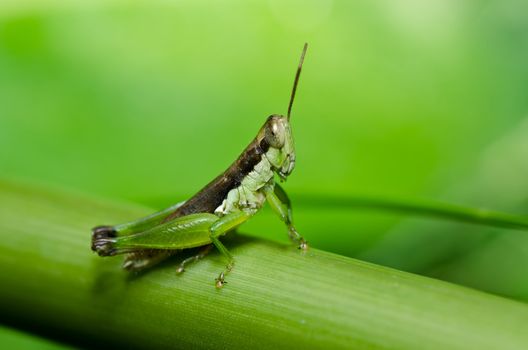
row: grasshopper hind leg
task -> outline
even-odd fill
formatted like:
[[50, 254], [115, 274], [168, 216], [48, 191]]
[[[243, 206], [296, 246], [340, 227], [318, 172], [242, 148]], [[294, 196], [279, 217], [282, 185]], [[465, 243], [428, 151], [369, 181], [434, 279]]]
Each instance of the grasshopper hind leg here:
[[[227, 266], [217, 279], [215, 285], [220, 289], [225, 283], [225, 277], [232, 269], [234, 265], [234, 258], [220, 241], [219, 237], [234, 229], [254, 215], [254, 211], [244, 211], [240, 210], [229, 213], [220, 218], [212, 213], [200, 213], [186, 215], [136, 234], [122, 235], [118, 232], [117, 237], [112, 237], [112, 231], [103, 229], [104, 234], [96, 234], [91, 248], [101, 256], [110, 256], [120, 254], [128, 254], [124, 265], [126, 269], [138, 270], [152, 265], [171, 255], [176, 251], [193, 247], [201, 247], [213, 244], [227, 260]], [[189, 262], [198, 260], [206, 254], [202, 251], [201, 254], [183, 262], [183, 267]]]
[[120, 251], [113, 246], [118, 236], [123, 235], [115, 226], [103, 225], [92, 228], [92, 250], [96, 252], [101, 256], [112, 256], [121, 253], [127, 253], [127, 254], [122, 265], [123, 269], [130, 271], [139, 271], [157, 264], [162, 261], [178, 252], [180, 250], [169, 250], [147, 249], [138, 250], [130, 249], [128, 253], [125, 251]]
[[174, 213], [176, 210], [186, 202], [181, 202], [172, 206], [137, 220], [113, 226], [109, 225], [103, 225], [92, 228], [92, 250], [97, 252], [101, 256], [106, 256], [118, 254], [118, 252], [111, 248], [114, 239], [118, 237], [139, 233], [152, 228], [162, 223], [166, 218]]
[[182, 261], [177, 268], [176, 271], [178, 274], [182, 274], [185, 270], [185, 269], [188, 264], [196, 262], [202, 259], [208, 254], [209, 254], [213, 246], [212, 244], [209, 244], [200, 249], [198, 253], [197, 254], [187, 258]]
[[131, 271], [140, 271], [147, 268], [151, 267], [157, 264], [171, 256], [179, 252], [179, 250], [166, 250], [146, 249], [144, 250], [138, 250], [127, 254], [125, 258], [122, 266], [124, 270]]

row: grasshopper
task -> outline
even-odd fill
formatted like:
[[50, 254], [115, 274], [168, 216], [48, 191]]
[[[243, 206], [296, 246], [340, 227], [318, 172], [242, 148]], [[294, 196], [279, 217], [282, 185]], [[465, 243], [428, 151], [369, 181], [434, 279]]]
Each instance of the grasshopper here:
[[293, 226], [291, 205], [287, 194], [275, 180], [275, 173], [283, 181], [291, 174], [295, 165], [295, 153], [290, 121], [292, 107], [307, 47], [305, 43], [296, 73], [286, 116], [277, 114], [269, 116], [257, 135], [230, 167], [188, 200], [177, 204], [158, 212], [137, 220], [113, 226], [98, 226], [92, 229], [92, 249], [100, 256], [113, 256], [119, 254], [127, 254], [123, 264], [124, 270], [137, 271], [151, 266], [184, 249], [201, 247], [197, 254], [182, 261], [176, 271], [182, 274], [187, 264], [202, 259], [215, 246], [227, 260], [227, 265], [215, 280], [215, 287], [220, 288], [226, 284], [225, 277], [234, 267], [234, 258], [222, 243], [220, 237], [233, 230], [256, 214], [267, 200], [273, 210], [287, 226], [289, 237], [302, 250], [307, 250], [307, 243]]

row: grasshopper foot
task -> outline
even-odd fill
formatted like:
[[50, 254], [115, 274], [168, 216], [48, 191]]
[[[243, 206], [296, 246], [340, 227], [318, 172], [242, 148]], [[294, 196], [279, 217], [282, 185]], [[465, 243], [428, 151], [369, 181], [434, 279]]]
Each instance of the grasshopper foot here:
[[191, 263], [196, 262], [204, 258], [211, 250], [213, 246], [214, 245], [210, 244], [204, 247], [195, 255], [190, 257], [183, 260], [177, 268], [176, 271], [177, 274], [182, 274], [185, 270], [186, 265], [187, 265]]
[[218, 289], [222, 288], [226, 283], [227, 285], [227, 281], [225, 281], [225, 276], [233, 269], [234, 265], [234, 261], [231, 261], [226, 267], [226, 269], [220, 274], [218, 278], [215, 279], [215, 287]]
[[215, 279], [215, 286], [217, 289], [221, 289], [226, 283], [227, 285], [227, 281], [225, 281], [225, 274], [223, 271], [219, 276], [219, 277]]
[[299, 244], [298, 249], [305, 251], [308, 249], [308, 243], [305, 239], [301, 237], [299, 241]]
[[289, 236], [292, 241], [298, 243], [298, 249], [300, 249], [304, 251], [308, 249], [308, 244], [306, 240], [300, 235], [291, 223], [288, 229]]

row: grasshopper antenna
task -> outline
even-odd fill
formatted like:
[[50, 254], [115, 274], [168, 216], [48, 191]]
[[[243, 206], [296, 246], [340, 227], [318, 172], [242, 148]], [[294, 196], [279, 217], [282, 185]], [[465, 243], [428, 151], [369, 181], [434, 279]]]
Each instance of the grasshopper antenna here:
[[305, 43], [303, 49], [298, 67], [295, 77], [294, 82], [293, 88], [292, 90], [288, 108], [287, 115], [287, 119], [290, 120], [290, 117], [293, 103], [299, 79], [302, 68], [303, 63], [306, 52], [307, 51], [308, 43]]

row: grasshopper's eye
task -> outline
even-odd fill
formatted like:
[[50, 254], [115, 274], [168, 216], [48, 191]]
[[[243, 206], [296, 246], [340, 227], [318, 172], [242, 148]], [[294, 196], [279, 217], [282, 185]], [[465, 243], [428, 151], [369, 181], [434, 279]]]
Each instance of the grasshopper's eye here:
[[276, 120], [271, 120], [266, 127], [265, 137], [267, 142], [271, 147], [278, 148], [283, 148], [285, 141], [285, 129], [283, 124]]

